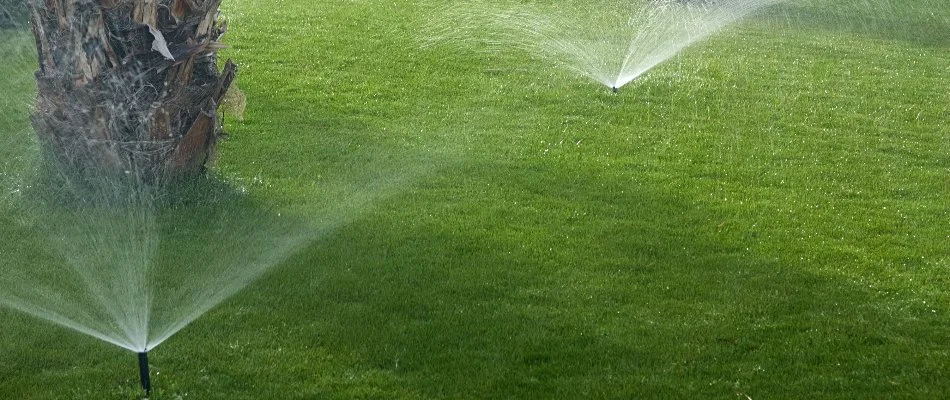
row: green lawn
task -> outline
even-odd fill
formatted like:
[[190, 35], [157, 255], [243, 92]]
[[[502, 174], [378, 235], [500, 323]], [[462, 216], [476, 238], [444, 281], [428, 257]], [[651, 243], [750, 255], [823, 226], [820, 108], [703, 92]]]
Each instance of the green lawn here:
[[[239, 85], [249, 99], [244, 121], [225, 120], [229, 138], [222, 145], [215, 173], [283, 212], [333, 221], [335, 228], [151, 352], [153, 399], [242, 399], [881, 398], [943, 398], [950, 393], [950, 11], [934, 0], [908, 0], [898, 13], [892, 3], [795, 1], [749, 19], [691, 48], [614, 94], [602, 86], [525, 53], [449, 44], [420, 48], [420, 36], [445, 1], [427, 0], [337, 2], [225, 0], [223, 8], [230, 21], [226, 54], [240, 64]], [[0, 311], [0, 399], [130, 399], [140, 397], [133, 353], [4, 308]], [[13, 33], [0, 31], [0, 50], [13, 56], [0, 61], [0, 84], [16, 88], [0, 97], [0, 182], [6, 184], [28, 156], [32, 47]], [[17, 242], [10, 229], [2, 229], [4, 243]]]

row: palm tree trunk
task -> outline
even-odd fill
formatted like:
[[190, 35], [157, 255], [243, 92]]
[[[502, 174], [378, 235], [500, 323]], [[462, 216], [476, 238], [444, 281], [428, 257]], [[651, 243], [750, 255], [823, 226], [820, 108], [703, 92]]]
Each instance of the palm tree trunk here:
[[39, 90], [31, 120], [40, 141], [56, 161], [70, 170], [85, 174], [130, 174], [147, 182], [158, 182], [200, 175], [212, 157], [220, 130], [217, 108], [234, 77], [236, 66], [229, 59], [221, 73], [217, 68], [216, 51], [222, 47], [219, 40], [226, 30], [226, 24], [217, 19], [220, 0], [29, 0], [39, 63], [36, 79]]

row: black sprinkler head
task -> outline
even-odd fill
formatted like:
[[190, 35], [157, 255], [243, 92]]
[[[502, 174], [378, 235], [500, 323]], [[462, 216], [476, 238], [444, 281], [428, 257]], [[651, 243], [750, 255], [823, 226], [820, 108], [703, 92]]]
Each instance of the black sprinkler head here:
[[151, 389], [149, 372], [148, 357], [147, 351], [143, 351], [138, 353], [138, 360], [140, 376], [141, 385], [146, 395], [146, 399], [150, 394], [150, 389]]
[[614, 86], [611, 88], [613, 93], [619, 93], [619, 88], [615, 86]]

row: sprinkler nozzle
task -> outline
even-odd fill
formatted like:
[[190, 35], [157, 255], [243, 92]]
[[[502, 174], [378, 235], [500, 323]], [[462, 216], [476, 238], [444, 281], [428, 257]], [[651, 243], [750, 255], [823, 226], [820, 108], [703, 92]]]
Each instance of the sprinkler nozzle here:
[[144, 391], [147, 398], [150, 394], [150, 388], [151, 390], [148, 357], [147, 351], [143, 351], [138, 353], [138, 360], [141, 384]]
[[612, 88], [611, 88], [613, 93], [619, 93], [619, 88], [616, 86], [612, 86]]

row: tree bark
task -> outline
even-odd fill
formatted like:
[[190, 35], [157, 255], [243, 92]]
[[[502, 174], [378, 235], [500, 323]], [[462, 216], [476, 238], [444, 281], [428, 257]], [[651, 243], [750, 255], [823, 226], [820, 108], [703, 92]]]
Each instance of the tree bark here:
[[223, 47], [219, 41], [227, 26], [218, 17], [219, 0], [29, 0], [39, 63], [36, 77], [38, 92], [31, 120], [41, 143], [59, 164], [84, 176], [103, 174], [127, 174], [148, 182], [161, 182], [200, 175], [213, 156], [217, 138], [221, 130], [216, 111], [236, 72], [236, 65], [228, 60], [221, 73], [218, 69], [216, 51]]

